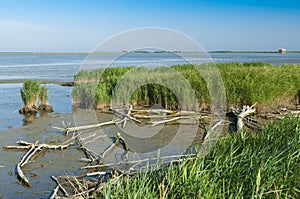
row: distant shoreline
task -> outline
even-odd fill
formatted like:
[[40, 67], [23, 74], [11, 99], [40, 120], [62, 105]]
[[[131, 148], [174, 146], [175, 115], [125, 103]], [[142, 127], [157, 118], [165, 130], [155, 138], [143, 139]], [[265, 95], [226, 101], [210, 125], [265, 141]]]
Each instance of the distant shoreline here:
[[[21, 52], [0, 52], [0, 54], [102, 54], [121, 53], [206, 53], [206, 52], [185, 51], [156, 51], [152, 52], [144, 51], [138, 51], [134, 52], [130, 51], [112, 51], [94, 52], [23, 52], [19, 51]], [[267, 53], [282, 54], [277, 51], [240, 51], [222, 50], [215, 50], [213, 51], [208, 51], [207, 53], [222, 53], [226, 54], [226, 53], [230, 54], [241, 53]], [[300, 53], [300, 50], [291, 50], [286, 52], [287, 54], [292, 53]]]
[[[61, 81], [51, 80], [41, 80], [37, 79], [37, 81], [38, 81], [42, 84], [54, 84], [64, 86], [73, 86], [74, 84], [74, 82]], [[25, 83], [23, 82], [27, 79], [10, 79], [8, 80], [0, 80], [0, 84], [20, 84]]]

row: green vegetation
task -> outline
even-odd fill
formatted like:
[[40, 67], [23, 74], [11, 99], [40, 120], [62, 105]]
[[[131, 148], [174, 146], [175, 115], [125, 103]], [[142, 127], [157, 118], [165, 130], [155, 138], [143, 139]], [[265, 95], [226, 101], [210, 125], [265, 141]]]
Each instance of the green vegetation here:
[[49, 105], [48, 104], [49, 97], [48, 96], [48, 90], [46, 86], [45, 85], [40, 87], [39, 100], [39, 105], [38, 109], [41, 111], [48, 112], [53, 112], [53, 107]]
[[53, 111], [52, 106], [48, 106], [48, 91], [46, 86], [40, 86], [40, 82], [36, 80], [25, 80], [23, 84], [23, 88], [20, 90], [22, 101], [23, 99], [24, 107], [19, 110], [20, 114], [25, 114], [29, 113], [29, 114], [33, 113], [34, 114], [38, 112], [37, 107], [37, 102], [39, 102], [39, 106], [38, 109], [42, 111], [52, 112]]
[[39, 104], [42, 105], [48, 105], [48, 101], [49, 99], [48, 94], [48, 90], [46, 86], [45, 85], [40, 87], [39, 100]]
[[39, 82], [35, 80], [25, 80], [23, 84], [23, 88], [20, 90], [21, 94], [21, 98], [23, 99], [24, 107], [30, 108], [28, 109], [36, 108], [36, 104], [38, 96], [40, 92], [40, 82]]
[[[128, 100], [134, 105], [147, 106], [154, 104], [160, 104], [168, 109], [193, 109], [196, 102], [192, 97], [194, 93], [201, 107], [209, 107], [210, 101], [210, 97], [205, 82], [199, 73], [193, 65], [178, 65], [170, 67], [160, 67], [153, 69], [129, 67], [110, 68], [91, 71], [81, 71], [75, 78], [75, 87], [73, 91], [73, 98], [75, 105], [102, 108], [110, 105], [113, 98], [115, 105], [121, 105]], [[267, 63], [256, 62], [254, 63], [220, 63], [216, 64], [222, 77], [226, 91], [227, 101], [227, 106], [239, 106], [258, 102], [258, 107], [291, 106], [295, 105], [295, 97], [300, 89], [300, 65], [284, 65], [280, 67], [275, 67]], [[207, 67], [206, 63], [195, 67]], [[187, 82], [191, 85], [192, 89], [187, 89]], [[180, 102], [185, 102], [183, 106]]]
[[258, 106], [276, 107], [277, 106], [294, 106], [295, 102], [295, 97], [300, 87], [300, 65], [284, 65], [280, 67], [276, 67], [263, 63], [246, 63], [242, 64], [238, 63], [230, 63], [226, 64], [217, 64], [220, 70], [225, 85], [228, 104], [236, 106], [258, 102]]
[[263, 130], [260, 134], [246, 132], [242, 132], [238, 134], [227, 134], [225, 137], [221, 138], [209, 154], [203, 158], [198, 157], [190, 160], [174, 163], [160, 170], [154, 170], [148, 173], [142, 173], [133, 177], [126, 176], [117, 181], [114, 185], [107, 183], [104, 188], [101, 194], [102, 198], [300, 198], [300, 175], [299, 171], [300, 165], [300, 119], [295, 117], [289, 117], [280, 121], [272, 122], [263, 128]]

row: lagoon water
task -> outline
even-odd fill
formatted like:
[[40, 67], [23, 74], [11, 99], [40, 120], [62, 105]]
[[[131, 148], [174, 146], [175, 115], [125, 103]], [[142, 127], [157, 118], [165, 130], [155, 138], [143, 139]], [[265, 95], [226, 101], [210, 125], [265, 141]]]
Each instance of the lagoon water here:
[[113, 67], [118, 66], [144, 66], [148, 67], [163, 66], [169, 66], [178, 64], [195, 63], [201, 63], [210, 61], [221, 62], [267, 62], [277, 66], [285, 63], [290, 64], [300, 64], [300, 53], [290, 53], [286, 54], [270, 53], [213, 53], [209, 55], [196, 53], [184, 53], [180, 54], [166, 53], [126, 53], [121, 55], [114, 53], [98, 53], [94, 55], [92, 64], [83, 64], [86, 58], [89, 58], [88, 54], [80, 53], [75, 54], [68, 53], [64, 54], [48, 53], [0, 53], [0, 131], [10, 127], [19, 127], [23, 125], [22, 116], [18, 114], [18, 109], [22, 107], [22, 101], [19, 93], [24, 79], [36, 79], [47, 83], [49, 90], [50, 100], [50, 104], [54, 106], [54, 111], [60, 113], [68, 113], [72, 112], [72, 97], [71, 99], [72, 88], [68, 87], [63, 87], [56, 83], [73, 81], [74, 76], [80, 69], [91, 69], [108, 65]]

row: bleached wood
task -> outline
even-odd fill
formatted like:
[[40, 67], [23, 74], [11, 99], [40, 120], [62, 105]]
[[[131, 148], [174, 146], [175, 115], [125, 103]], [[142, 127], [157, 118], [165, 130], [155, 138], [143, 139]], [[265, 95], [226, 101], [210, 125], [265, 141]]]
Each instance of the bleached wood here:
[[87, 173], [86, 176], [90, 176], [101, 175], [105, 175], [106, 173], [107, 172], [102, 172], [101, 171], [97, 172]]
[[[128, 117], [124, 117], [124, 120], [122, 126], [123, 130], [126, 126], [126, 122], [127, 124]], [[129, 116], [130, 116], [132, 109], [133, 108], [131, 104], [129, 108], [129, 109], [126, 115]]]
[[51, 176], [51, 178], [57, 185], [61, 191], [64, 195], [64, 196], [69, 197], [69, 194], [68, 193], [63, 186], [59, 183], [58, 179], [54, 176]]
[[237, 130], [240, 131], [243, 129], [244, 125], [244, 124], [243, 120], [250, 115], [255, 113], [256, 111], [257, 110], [253, 107], [257, 104], [256, 103], [251, 106], [243, 106], [243, 108], [241, 109], [233, 109], [232, 107], [232, 112], [236, 115], [237, 119]]
[[116, 124], [116, 121], [112, 120], [112, 121], [105, 122], [97, 124], [87, 125], [83, 126], [71, 127], [62, 128], [58, 127], [51, 127], [62, 131], [65, 131], [67, 135], [70, 132], [80, 131], [81, 130], [85, 130], [93, 128], [96, 128], [107, 125]]
[[54, 190], [52, 192], [51, 196], [48, 198], [53, 199], [57, 198], [57, 194], [59, 190], [59, 186], [56, 186]]
[[168, 122], [172, 122], [180, 119], [193, 119], [197, 120], [201, 118], [200, 116], [195, 117], [193, 116], [179, 116], [181, 117], [176, 117], [169, 119], [164, 120], [155, 122], [151, 122], [151, 126], [150, 124], [151, 127], [161, 124], [163, 124]]
[[128, 115], [116, 110], [112, 110], [114, 114], [115, 113], [118, 114], [124, 117], [128, 117], [127, 118], [136, 122], [141, 123], [141, 121], [129, 115]]
[[20, 163], [18, 163], [16, 167], [17, 174], [21, 181], [25, 183], [24, 184], [30, 187], [31, 187], [31, 185], [28, 179], [24, 174], [21, 168]]

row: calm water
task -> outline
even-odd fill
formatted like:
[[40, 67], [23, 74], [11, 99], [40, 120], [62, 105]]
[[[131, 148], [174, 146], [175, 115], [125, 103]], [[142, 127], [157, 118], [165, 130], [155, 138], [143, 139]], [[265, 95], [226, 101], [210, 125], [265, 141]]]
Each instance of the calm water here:
[[[179, 55], [167, 53], [129, 53], [115, 59], [117, 54], [109, 53], [98, 54], [94, 57], [93, 64], [81, 66], [88, 54], [41, 54], [27, 53], [29, 54], [14, 53], [10, 54], [2, 53], [0, 56], [0, 130], [7, 129], [8, 126], [18, 127], [23, 125], [23, 117], [18, 113], [18, 109], [23, 105], [19, 93], [22, 86], [21, 82], [25, 79], [35, 79], [55, 83], [72, 81], [75, 74], [82, 69], [89, 69], [110, 64], [110, 66], [143, 66], [152, 67], [165, 65], [186, 64], [187, 62], [185, 59], [193, 63], [201, 63], [211, 61], [206, 55], [200, 55], [196, 53], [184, 53]], [[294, 64], [300, 64], [300, 54], [296, 53], [292, 54], [260, 53], [212, 53], [210, 56], [214, 62], [268, 62], [274, 65], [281, 65], [285, 63]], [[57, 84], [49, 84], [50, 104], [54, 106], [55, 112], [63, 113], [67, 113], [71, 112], [72, 101], [71, 96], [72, 89], [68, 87], [62, 87]]]

